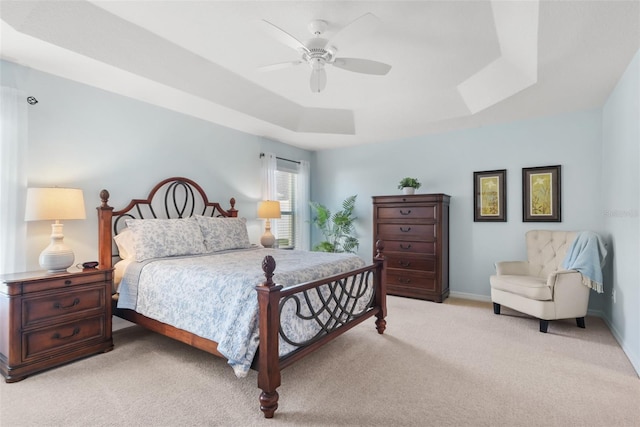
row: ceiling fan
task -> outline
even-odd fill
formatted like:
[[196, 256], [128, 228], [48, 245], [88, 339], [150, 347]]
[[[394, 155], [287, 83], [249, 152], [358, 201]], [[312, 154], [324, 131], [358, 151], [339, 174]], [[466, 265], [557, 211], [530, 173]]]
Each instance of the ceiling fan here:
[[337, 57], [338, 46], [349, 43], [349, 39], [356, 37], [362, 37], [373, 31], [379, 20], [375, 15], [368, 13], [356, 19], [340, 30], [329, 40], [321, 37], [327, 28], [327, 22], [323, 20], [312, 20], [307, 27], [314, 37], [305, 44], [275, 25], [265, 20], [261, 20], [266, 31], [277, 40], [298, 52], [300, 56], [298, 60], [264, 66], [259, 69], [265, 71], [275, 70], [306, 63], [311, 67], [310, 85], [312, 92], [320, 92], [326, 87], [326, 76], [325, 65], [330, 65], [353, 72], [374, 75], [385, 75], [391, 70], [391, 65], [376, 61], [366, 59]]

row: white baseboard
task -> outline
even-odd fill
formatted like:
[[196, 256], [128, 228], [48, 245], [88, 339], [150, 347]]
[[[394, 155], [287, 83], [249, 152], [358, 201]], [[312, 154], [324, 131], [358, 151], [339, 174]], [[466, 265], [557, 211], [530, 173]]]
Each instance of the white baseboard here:
[[450, 291], [450, 297], [478, 301], [487, 302], [491, 302], [491, 300], [490, 296], [480, 295], [468, 293]]

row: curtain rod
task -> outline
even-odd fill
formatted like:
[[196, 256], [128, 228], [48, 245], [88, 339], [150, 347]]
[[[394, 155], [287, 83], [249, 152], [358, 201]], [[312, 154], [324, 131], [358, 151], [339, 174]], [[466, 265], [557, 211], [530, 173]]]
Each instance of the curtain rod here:
[[[300, 164], [300, 161], [293, 160], [279, 157], [276, 156], [276, 159], [290, 162], [298, 164]], [[260, 158], [264, 157], [265, 155], [264, 153], [260, 153]]]

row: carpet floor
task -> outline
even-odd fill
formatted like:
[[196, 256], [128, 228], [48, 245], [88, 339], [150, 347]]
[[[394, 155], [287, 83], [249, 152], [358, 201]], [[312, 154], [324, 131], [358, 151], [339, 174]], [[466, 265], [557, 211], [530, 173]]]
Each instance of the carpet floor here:
[[548, 334], [538, 332], [538, 321], [503, 307], [503, 314], [495, 316], [489, 303], [450, 298], [442, 304], [389, 296], [386, 334], [377, 334], [373, 320], [367, 321], [282, 372], [279, 408], [273, 420], [264, 419], [259, 409], [255, 371], [239, 380], [222, 359], [127, 323], [114, 331], [115, 350], [87, 358], [31, 376], [20, 382], [0, 385], [0, 426], [197, 426], [304, 425], [359, 426], [640, 426], [640, 379], [603, 321], [595, 316], [586, 318], [586, 329], [577, 328], [574, 320], [550, 322]]

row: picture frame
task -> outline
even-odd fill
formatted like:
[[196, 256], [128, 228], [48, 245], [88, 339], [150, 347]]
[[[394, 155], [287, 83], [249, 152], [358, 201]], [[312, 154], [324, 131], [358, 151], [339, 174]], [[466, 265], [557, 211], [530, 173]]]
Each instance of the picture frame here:
[[556, 165], [552, 166], [548, 166], [525, 168], [522, 169], [523, 210], [523, 222], [561, 222], [561, 165]]
[[474, 222], [507, 222], [506, 192], [506, 169], [497, 170], [474, 172]]

